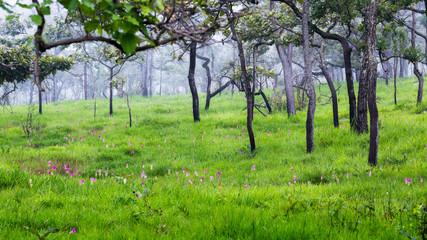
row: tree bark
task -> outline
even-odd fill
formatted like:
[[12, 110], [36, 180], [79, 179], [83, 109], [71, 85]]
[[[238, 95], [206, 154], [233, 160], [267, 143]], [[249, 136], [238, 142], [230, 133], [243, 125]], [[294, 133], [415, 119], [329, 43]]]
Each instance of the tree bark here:
[[397, 72], [398, 63], [398, 59], [396, 56], [394, 59], [394, 102], [396, 106], [397, 104], [397, 88], [396, 84]]
[[338, 102], [337, 97], [337, 95], [332, 78], [327, 69], [324, 54], [324, 42], [322, 42], [320, 52], [319, 50], [320, 62], [320, 67], [327, 81], [329, 89], [330, 89], [332, 101], [333, 111], [333, 119], [334, 127], [339, 127]]
[[40, 90], [38, 91], [39, 103], [39, 114], [42, 114], [42, 103], [43, 105], [42, 98], [42, 91]]
[[29, 104], [31, 105], [33, 102], [34, 88], [34, 86], [32, 82], [30, 82], [29, 85], [30, 91], [30, 95]]
[[87, 75], [87, 64], [85, 61], [84, 66], [84, 74], [83, 78], [84, 92], [84, 99], [87, 100], [88, 98], [88, 90]]
[[366, 74], [366, 78], [368, 82], [369, 89], [368, 96], [368, 102], [370, 118], [370, 143], [368, 163], [373, 166], [377, 165], [378, 148], [379, 136], [378, 115], [378, 111], [376, 101], [377, 70], [377, 64], [375, 52], [376, 50], [376, 32], [377, 20], [378, 0], [371, 0], [367, 8], [367, 12], [364, 17], [364, 21], [366, 32], [366, 50], [364, 56], [365, 61], [363, 61], [364, 67], [367, 69]]
[[303, 50], [305, 71], [305, 75], [307, 83], [307, 90], [309, 99], [309, 103], [307, 112], [306, 129], [306, 134], [307, 152], [310, 153], [314, 150], [314, 127], [313, 127], [315, 111], [316, 103], [316, 97], [314, 85], [312, 77], [312, 64], [310, 55], [309, 36], [308, 28], [309, 26], [308, 24], [310, 16], [310, 0], [304, 0], [303, 3], [302, 31], [303, 39]]
[[109, 95], [110, 93], [109, 100], [109, 110], [110, 108], [109, 114], [112, 115], [113, 113], [113, 68], [110, 68], [110, 73], [109, 90]]
[[[419, 69], [417, 60], [414, 63], [413, 61], [414, 67], [414, 73], [417, 78], [419, 83], [418, 87], [417, 100], [417, 104], [421, 104], [423, 95], [423, 88], [424, 80], [422, 74]], [[416, 26], [416, 14], [413, 10], [412, 12], [412, 19], [411, 38], [411, 44], [412, 48], [416, 48], [415, 40], [416, 40], [415, 30]]]
[[292, 115], [296, 115], [295, 99], [294, 94], [293, 88], [292, 73], [292, 49], [290, 45], [287, 52], [285, 48], [283, 45], [277, 44], [276, 43], [276, 48], [278, 52], [279, 57], [281, 61], [283, 71], [284, 75], [285, 88], [284, 89], [286, 93], [287, 109], [288, 116]]
[[362, 61], [362, 65], [359, 84], [359, 88], [357, 106], [357, 118], [356, 129], [359, 134], [367, 133], [368, 131], [368, 95], [369, 87], [368, 70], [369, 72], [368, 63], [369, 59], [367, 57], [363, 57]]
[[206, 99], [205, 110], [208, 110], [210, 106], [211, 93], [211, 89], [212, 79], [209, 64], [211, 61], [209, 58], [198, 55], [196, 55], [197, 57], [198, 58], [204, 61], [205, 61], [202, 65], [202, 66], [206, 71], [207, 78]]
[[240, 61], [240, 65], [243, 79], [243, 86], [245, 93], [247, 108], [247, 125], [246, 123], [249, 138], [250, 142], [250, 148], [252, 154], [256, 148], [254, 134], [252, 126], [254, 110], [254, 94], [252, 91], [250, 78], [246, 68], [246, 64], [243, 45], [242, 41], [237, 34], [235, 28], [235, 24], [233, 21], [236, 17], [233, 12], [233, 20], [230, 15], [228, 15], [229, 19], [230, 27], [233, 37], [231, 38], [237, 43], [238, 55]]
[[141, 66], [141, 78], [142, 76], [141, 83], [141, 92], [142, 96], [148, 96], [148, 73], [147, 69], [148, 63], [148, 52], [146, 52], [146, 53], [143, 65], [142, 63]]
[[190, 60], [189, 73], [188, 77], [190, 90], [191, 90], [193, 107], [193, 118], [195, 122], [196, 122], [200, 121], [199, 108], [199, 100], [195, 81], [195, 77], [196, 57], [197, 42], [193, 41], [192, 41], [190, 45]]

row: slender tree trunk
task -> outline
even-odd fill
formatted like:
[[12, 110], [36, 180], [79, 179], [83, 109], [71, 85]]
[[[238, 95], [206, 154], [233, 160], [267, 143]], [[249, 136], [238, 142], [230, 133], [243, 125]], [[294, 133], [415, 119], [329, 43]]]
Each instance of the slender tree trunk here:
[[160, 77], [159, 90], [159, 94], [161, 97], [162, 93], [162, 79], [163, 71], [161, 68], [160, 73]]
[[87, 64], [85, 61], [84, 66], [84, 77], [83, 75], [84, 85], [83, 83], [84, 87], [84, 99], [87, 100], [88, 98], [88, 90], [87, 75]]
[[147, 75], [149, 82], [149, 89], [148, 91], [151, 98], [152, 95], [152, 81], [153, 83], [152, 74], [153, 58], [153, 54], [152, 50], [148, 50], [149, 58], [147, 69]]
[[200, 121], [199, 108], [199, 100], [195, 81], [195, 77], [196, 57], [197, 42], [193, 41], [192, 42], [190, 46], [190, 60], [189, 73], [188, 77], [190, 90], [191, 90], [193, 106], [193, 118], [195, 122], [196, 122]]
[[[251, 153], [253, 153], [256, 148], [254, 134], [253, 130], [252, 125], [254, 114], [253, 109], [254, 111], [254, 94], [251, 88], [250, 78], [246, 68], [246, 64], [243, 45], [242, 41], [237, 34], [235, 30], [235, 24], [231, 19], [230, 24], [230, 28], [233, 36], [232, 38], [237, 44], [238, 53], [243, 80], [243, 86], [245, 93], [247, 108], [247, 128], [250, 144]], [[235, 17], [233, 13], [233, 18]]]
[[355, 127], [356, 121], [356, 99], [354, 89], [351, 59], [351, 54], [352, 50], [349, 45], [347, 41], [342, 41], [341, 44], [343, 49], [344, 59], [345, 70], [346, 80], [347, 89], [349, 100], [349, 110], [350, 124], [352, 129], [356, 128]]
[[39, 114], [42, 114], [42, 103], [43, 105], [42, 98], [42, 91], [40, 90], [38, 91], [39, 103]]
[[206, 99], [205, 110], [208, 110], [210, 106], [211, 94], [211, 89], [212, 79], [209, 64], [211, 61], [209, 58], [198, 55], [197, 54], [197, 58], [201, 59], [201, 60], [205, 61], [202, 65], [203, 67], [206, 71], [207, 78], [207, 82], [206, 95], [207, 93]]
[[53, 79], [53, 91], [51, 99], [53, 103], [54, 102], [57, 101], [57, 81], [55, 77]]
[[145, 61], [141, 66], [141, 72], [142, 70], [141, 77], [142, 75], [141, 86], [141, 92], [142, 96], [148, 96], [148, 73], [147, 69], [148, 63], [148, 51], [146, 54]]
[[398, 63], [398, 59], [396, 56], [394, 59], [394, 102], [396, 106], [397, 104], [397, 88], [396, 84], [397, 72]]
[[367, 8], [367, 12], [364, 17], [364, 21], [366, 32], [366, 50], [364, 54], [364, 60], [362, 64], [364, 64], [364, 68], [367, 69], [366, 74], [366, 78], [368, 82], [369, 91], [368, 94], [368, 102], [370, 118], [370, 141], [369, 156], [368, 163], [373, 166], [377, 165], [378, 148], [379, 136], [378, 115], [378, 111], [376, 101], [377, 70], [377, 64], [375, 52], [376, 50], [376, 34], [377, 18], [378, 0], [371, 0]]
[[[423, 95], [423, 88], [424, 80], [422, 74], [419, 69], [418, 62], [414, 61], [416, 62], [413, 62], [414, 66], [414, 74], [415, 74], [417, 78], [419, 83], [418, 85], [417, 104], [421, 104]], [[416, 40], [415, 30], [416, 26], [416, 20], [417, 22], [416, 15], [416, 14], [413, 10], [412, 15], [412, 21], [411, 40], [411, 44], [412, 48], [416, 48], [415, 40]]]
[[320, 60], [320, 67], [327, 81], [329, 89], [330, 89], [331, 93], [332, 102], [333, 108], [333, 119], [334, 127], [339, 127], [339, 123], [338, 106], [337, 94], [335, 89], [334, 84], [328, 70], [327, 71], [326, 63], [324, 55], [324, 41], [322, 41], [321, 48], [319, 52]]
[[33, 101], [34, 89], [34, 84], [30, 82], [29, 86], [30, 90], [30, 95], [29, 104], [31, 105]]
[[303, 3], [302, 33], [303, 37], [303, 48], [305, 77], [306, 77], [309, 102], [307, 113], [306, 128], [306, 134], [307, 152], [310, 153], [314, 150], [314, 127], [313, 127], [315, 111], [316, 103], [316, 98], [314, 84], [312, 77], [312, 65], [310, 53], [309, 38], [310, 38], [308, 30], [308, 24], [310, 16], [310, 4], [309, 0], [304, 0]]
[[287, 109], [288, 116], [292, 115], [296, 115], [295, 99], [294, 94], [293, 88], [292, 71], [292, 50], [291, 46], [289, 47], [287, 52], [284, 46], [279, 44], [276, 44], [276, 48], [278, 52], [279, 57], [281, 61], [283, 71], [284, 75], [285, 88], [284, 89], [286, 93]]
[[109, 90], [110, 95], [109, 98], [109, 103], [110, 115], [114, 114], [113, 113], [113, 68], [110, 68], [110, 73]]
[[368, 131], [368, 101], [369, 81], [368, 64], [369, 59], [365, 57], [362, 60], [362, 65], [360, 77], [358, 97], [357, 106], [357, 120], [356, 129], [359, 134], [367, 133]]

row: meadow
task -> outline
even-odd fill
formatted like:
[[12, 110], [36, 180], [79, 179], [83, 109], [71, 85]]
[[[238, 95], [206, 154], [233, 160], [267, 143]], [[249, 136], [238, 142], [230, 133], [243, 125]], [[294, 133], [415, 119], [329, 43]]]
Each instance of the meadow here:
[[[288, 117], [285, 111], [276, 110], [266, 117], [255, 111], [254, 130], [258, 148], [255, 154], [248, 154], [249, 141], [245, 131], [246, 117], [244, 97], [239, 93], [226, 93], [212, 99], [210, 111], [201, 110], [201, 122], [192, 122], [191, 99], [189, 95], [174, 96], [130, 97], [133, 116], [131, 128], [125, 99], [114, 99], [114, 115], [108, 116], [108, 100], [97, 100], [97, 116], [93, 117], [93, 100], [56, 102], [44, 105], [44, 115], [38, 115], [35, 108], [24, 106], [2, 109], [0, 115], [0, 239], [427, 239], [427, 186], [424, 179], [427, 175], [427, 102], [417, 106], [415, 78], [398, 79], [398, 105], [393, 104], [393, 85], [386, 86], [382, 81], [378, 86], [378, 102], [380, 121], [379, 165], [374, 168], [368, 165], [369, 135], [359, 135], [350, 130], [345, 85], [339, 91], [340, 128], [333, 128], [331, 103], [318, 102], [315, 119], [315, 151], [311, 154], [305, 153], [305, 110], [298, 111], [297, 116]], [[32, 114], [32, 135], [26, 138], [22, 125], [26, 125], [29, 110]], [[321, 86], [322, 93], [328, 94], [327, 87]], [[204, 102], [205, 95], [201, 94], [200, 101]]]

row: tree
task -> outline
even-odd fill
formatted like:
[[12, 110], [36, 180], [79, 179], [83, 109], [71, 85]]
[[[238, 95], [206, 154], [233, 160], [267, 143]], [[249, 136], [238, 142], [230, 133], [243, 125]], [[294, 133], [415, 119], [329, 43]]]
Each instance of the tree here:
[[199, 106], [199, 101], [196, 84], [195, 81], [195, 76], [196, 58], [197, 52], [196, 54], [197, 48], [197, 43], [196, 41], [192, 41], [189, 47], [190, 49], [190, 55], [189, 72], [188, 76], [189, 86], [191, 91], [192, 97], [192, 105], [193, 119], [196, 123], [200, 121]]
[[309, 0], [304, 0], [303, 3], [302, 31], [303, 43], [303, 49], [305, 72], [305, 76], [307, 84], [307, 90], [309, 99], [309, 103], [307, 111], [306, 128], [306, 138], [307, 152], [310, 153], [314, 150], [314, 127], [313, 127], [315, 111], [316, 103], [316, 97], [313, 80], [312, 73], [312, 64], [310, 54], [310, 44], [309, 46], [310, 38], [309, 33], [308, 28], [309, 30], [310, 8], [310, 4]]

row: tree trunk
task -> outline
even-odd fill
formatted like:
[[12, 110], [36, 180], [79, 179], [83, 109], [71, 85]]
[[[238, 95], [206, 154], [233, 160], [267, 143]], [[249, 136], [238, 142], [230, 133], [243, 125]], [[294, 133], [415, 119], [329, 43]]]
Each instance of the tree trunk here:
[[189, 73], [188, 77], [190, 90], [191, 90], [193, 106], [193, 118], [195, 122], [196, 122], [200, 121], [199, 108], [199, 101], [195, 80], [195, 76], [196, 58], [196, 54], [197, 42], [193, 41], [192, 41], [190, 45], [190, 60]]
[[[423, 86], [424, 80], [422, 74], [419, 69], [418, 64], [419, 63], [415, 61], [414, 63], [413, 61], [414, 67], [414, 73], [417, 78], [419, 83], [418, 85], [417, 104], [421, 104], [423, 95]], [[412, 13], [412, 19], [411, 38], [411, 44], [412, 48], [416, 48], [415, 40], [416, 40], [415, 30], [416, 26], [416, 20], [417, 22], [416, 15], [416, 14], [413, 10]]]
[[303, 3], [302, 31], [303, 39], [303, 45], [304, 65], [305, 77], [306, 77], [309, 102], [307, 113], [306, 128], [306, 134], [307, 152], [310, 153], [314, 150], [314, 127], [313, 127], [315, 111], [316, 103], [316, 98], [314, 84], [312, 76], [312, 65], [310, 53], [310, 48], [309, 44], [310, 38], [308, 30], [309, 24], [308, 26], [310, 11], [310, 4], [309, 0], [304, 0]]
[[39, 103], [39, 114], [42, 114], [42, 103], [43, 105], [42, 98], [42, 91], [40, 90], [38, 91]]
[[283, 45], [277, 44], [276, 43], [276, 48], [278, 52], [279, 57], [281, 61], [284, 77], [285, 88], [284, 89], [286, 93], [287, 109], [288, 116], [292, 115], [296, 115], [295, 99], [294, 94], [293, 88], [292, 71], [292, 49], [290, 45], [287, 52], [285, 48]]
[[353, 78], [352, 73], [351, 54], [352, 50], [349, 45], [347, 41], [342, 41], [341, 44], [343, 49], [344, 57], [345, 72], [346, 78], [347, 89], [349, 100], [349, 110], [350, 124], [351, 128], [355, 129], [356, 111], [356, 99], [354, 89]]
[[84, 88], [84, 99], [87, 100], [88, 98], [88, 90], [87, 75], [87, 64], [85, 61], [84, 66], [84, 77], [83, 75], [84, 84], [83, 82]]
[[375, 52], [376, 50], [376, 34], [377, 18], [378, 0], [371, 0], [369, 5], [367, 8], [367, 12], [364, 17], [364, 21], [366, 32], [366, 50], [364, 54], [364, 61], [361, 63], [364, 64], [364, 68], [367, 69], [366, 74], [366, 79], [368, 82], [368, 86], [369, 90], [368, 95], [368, 102], [370, 118], [370, 141], [369, 156], [368, 163], [373, 166], [377, 166], [378, 147], [379, 137], [378, 130], [379, 132], [378, 119], [378, 111], [376, 101], [377, 70], [377, 64]]
[[142, 96], [148, 96], [148, 79], [147, 75], [148, 75], [147, 69], [148, 51], [146, 54], [145, 61], [142, 65], [141, 63], [141, 77], [142, 75], [141, 84], [141, 92]]
[[369, 67], [368, 69], [369, 60], [367, 57], [363, 57], [362, 61], [362, 65], [359, 84], [359, 88], [357, 106], [357, 118], [356, 129], [359, 134], [367, 133], [368, 131], [368, 101], [369, 81], [368, 76]]
[[149, 87], [148, 92], [151, 98], [152, 94], [152, 81], [153, 83], [152, 74], [153, 57], [153, 53], [152, 50], [148, 50], [148, 57], [149, 55], [147, 70], [147, 76], [149, 83]]
[[333, 108], [333, 119], [334, 127], [339, 127], [339, 123], [338, 106], [337, 94], [335, 89], [334, 84], [328, 70], [327, 71], [326, 63], [324, 55], [324, 41], [322, 41], [321, 48], [319, 52], [320, 60], [320, 67], [327, 81], [329, 89], [330, 89], [331, 93], [332, 102]]
[[[253, 109], [254, 111], [254, 94], [251, 88], [251, 80], [247, 71], [243, 45], [242, 41], [237, 35], [235, 29], [235, 23], [229, 20], [231, 32], [233, 36], [232, 38], [237, 44], [238, 53], [243, 80], [243, 86], [245, 93], [247, 107], [247, 129], [250, 142], [250, 149], [252, 154], [256, 148], [254, 134], [252, 126], [253, 118], [254, 114]], [[229, 17], [230, 20], [230, 16]]]
[[205, 110], [208, 110], [210, 106], [211, 92], [212, 77], [211, 76], [209, 64], [211, 61], [209, 58], [198, 55], [197, 54], [197, 58], [201, 59], [201, 60], [205, 61], [202, 65], [205, 70], [206, 70], [207, 80], [206, 94], [206, 99]]
[[110, 95], [109, 98], [109, 107], [110, 111], [109, 114], [112, 115], [113, 113], [113, 68], [110, 68], [110, 73], [109, 90]]
[[396, 84], [397, 72], [398, 63], [398, 59], [396, 56], [394, 59], [394, 102], [396, 106], [397, 104], [397, 88]]
[[162, 81], [163, 71], [161, 68], [160, 73], [160, 77], [159, 90], [159, 94], [161, 97], [162, 93]]

